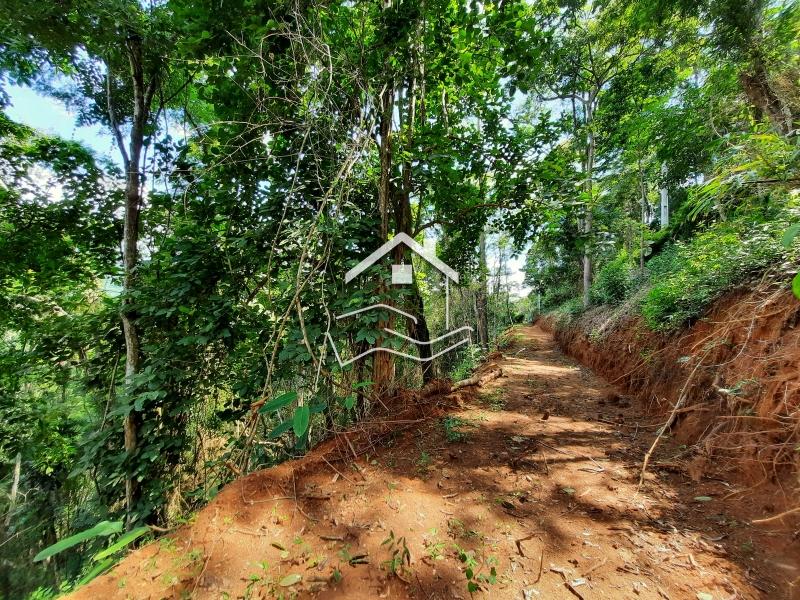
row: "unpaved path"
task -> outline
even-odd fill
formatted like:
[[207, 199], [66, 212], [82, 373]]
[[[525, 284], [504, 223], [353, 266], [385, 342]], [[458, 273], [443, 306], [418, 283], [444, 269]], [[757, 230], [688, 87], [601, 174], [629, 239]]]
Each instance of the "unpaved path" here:
[[[721, 497], [728, 486], [718, 481], [694, 484], [686, 476], [659, 470], [637, 494], [638, 465], [656, 427], [597, 377], [561, 354], [548, 334], [535, 327], [520, 327], [498, 362], [505, 375], [490, 383], [462, 407], [398, 433], [394, 439], [355, 461], [294, 461], [231, 483], [189, 526], [128, 556], [118, 568], [79, 591], [75, 598], [270, 598], [274, 597], [468, 599], [470, 581], [480, 588], [475, 597], [530, 599], [667, 599], [783, 598], [791, 595], [769, 581], [773, 561], [729, 512]], [[655, 467], [671, 467], [662, 454]]]

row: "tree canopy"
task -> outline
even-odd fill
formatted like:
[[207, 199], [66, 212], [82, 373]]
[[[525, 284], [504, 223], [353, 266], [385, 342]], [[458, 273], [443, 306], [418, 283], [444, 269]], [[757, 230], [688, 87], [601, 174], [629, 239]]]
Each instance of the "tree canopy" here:
[[[699, 317], [712, 301], [750, 274], [783, 263], [779, 277], [787, 286], [797, 270], [791, 232], [798, 221], [800, 90], [800, 5], [794, 1], [658, 0], [561, 1], [371, 0], [312, 2], [249, 0], [69, 0], [54, 2], [5, 1], [0, 7], [0, 108], [8, 109], [21, 85], [66, 105], [78, 126], [97, 125], [117, 152], [110, 157], [0, 115], [0, 474], [10, 493], [0, 501], [0, 558], [15, 568], [0, 571], [0, 597], [71, 585], [95, 566], [88, 559], [58, 554], [31, 571], [29, 560], [46, 546], [103, 520], [124, 521], [126, 529], [174, 523], [205, 503], [231, 478], [301, 454], [327, 436], [388, 405], [399, 388], [465, 376], [509, 324], [551, 309], [574, 312], [643, 295], [642, 313], [653, 330], [668, 331]], [[399, 232], [424, 243], [461, 274], [460, 286], [443, 291], [445, 282], [429, 264], [401, 248], [352, 286], [343, 282], [346, 271]], [[419, 358], [431, 358], [430, 343], [452, 323], [475, 327], [474, 345], [420, 364], [380, 352], [340, 368], [326, 334], [347, 358], [377, 345], [417, 353], [387, 328], [420, 341]], [[407, 322], [385, 308], [346, 323], [335, 316], [365, 304], [394, 306], [415, 317]], [[390, 286], [390, 261], [415, 265], [411, 285]], [[525, 294], [510, 284], [510, 260], [524, 256]], [[89, 557], [104, 541], [84, 540]]]

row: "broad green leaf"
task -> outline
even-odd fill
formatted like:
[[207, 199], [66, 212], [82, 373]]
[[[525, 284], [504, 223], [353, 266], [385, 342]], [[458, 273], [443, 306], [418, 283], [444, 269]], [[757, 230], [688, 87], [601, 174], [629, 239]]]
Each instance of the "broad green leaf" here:
[[41, 561], [67, 549], [93, 538], [101, 536], [106, 536], [121, 532], [124, 524], [120, 521], [113, 522], [101, 521], [91, 528], [78, 533], [59, 541], [39, 552], [34, 558], [34, 562]]
[[293, 421], [288, 419], [287, 419], [274, 428], [269, 434], [268, 437], [272, 439], [279, 437], [288, 431], [292, 427]]
[[316, 403], [311, 405], [309, 411], [310, 409], [310, 414], [315, 414], [323, 412], [327, 407], [327, 403], [323, 402], [318, 402]]
[[279, 583], [280, 587], [289, 587], [294, 585], [302, 581], [302, 575], [298, 574], [290, 574], [281, 579]]
[[140, 537], [150, 532], [150, 527], [144, 526], [132, 530], [119, 538], [116, 542], [104, 550], [95, 555], [93, 559], [96, 562], [111, 556], [125, 547]]
[[97, 564], [83, 577], [79, 580], [77, 585], [80, 586], [84, 585], [88, 583], [97, 576], [106, 570], [114, 565], [115, 561], [113, 558], [109, 558]]
[[259, 409], [259, 413], [263, 413], [275, 411], [295, 401], [297, 397], [297, 392], [291, 391], [282, 394], [270, 401], [266, 403]]
[[793, 278], [792, 285], [792, 289], [795, 295], [799, 300], [800, 298], [800, 273], [799, 273]]
[[295, 411], [293, 419], [293, 427], [295, 434], [299, 437], [303, 436], [308, 429], [310, 414], [309, 406], [305, 405], [297, 408]]
[[783, 236], [782, 241], [784, 247], [789, 248], [793, 243], [795, 239], [800, 233], [800, 223], [793, 225], [787, 229]]

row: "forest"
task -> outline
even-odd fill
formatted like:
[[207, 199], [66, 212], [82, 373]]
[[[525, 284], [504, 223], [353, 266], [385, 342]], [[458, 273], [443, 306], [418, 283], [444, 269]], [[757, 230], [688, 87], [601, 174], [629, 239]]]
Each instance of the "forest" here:
[[[232, 482], [304, 457], [336, 439], [358, 463], [350, 438], [377, 418], [415, 421], [400, 410], [407, 395], [475, 383], [496, 356], [514, 357], [524, 328], [543, 319], [562, 332], [605, 314], [616, 323], [635, 318], [641, 336], [670, 345], [733, 293], [756, 289], [786, 291], [774, 309], [797, 311], [800, 286], [800, 6], [795, 0], [197, 0], [0, 0], [0, 598], [47, 599], [75, 591], [114, 567], [130, 551], [186, 526]], [[772, 483], [784, 481], [786, 504], [774, 503], [772, 514], [796, 505], [800, 425], [796, 361], [782, 400], [766, 412], [740, 412], [751, 373], [727, 383], [709, 375], [707, 383], [728, 400], [731, 415], [757, 419], [776, 445]], [[463, 544], [454, 550], [463, 594], [478, 595], [500, 584], [502, 568]], [[418, 574], [396, 525], [385, 547], [400, 548], [381, 569], [398, 585], [431, 586], [417, 597], [451, 597]], [[663, 432], [686, 416], [688, 382], [649, 428], [636, 433], [652, 452]], [[467, 448], [479, 422], [443, 416], [445, 443]], [[298, 597], [300, 581], [282, 571], [279, 587], [211, 597]], [[582, 579], [548, 574], [568, 598], [592, 598]], [[470, 336], [443, 353], [456, 326]], [[364, 268], [362, 261], [386, 245], [392, 249]], [[588, 331], [586, 344], [600, 341], [606, 326]], [[340, 461], [343, 480], [363, 469]], [[201, 597], [196, 583], [181, 595], [156, 597]], [[414, 472], [430, 472], [425, 451]], [[686, 352], [675, 369], [693, 366]], [[91, 132], [93, 144], [70, 132]], [[391, 244], [403, 233], [413, 244]], [[36, 106], [61, 107], [43, 115]], [[752, 311], [742, 308], [743, 329]]]

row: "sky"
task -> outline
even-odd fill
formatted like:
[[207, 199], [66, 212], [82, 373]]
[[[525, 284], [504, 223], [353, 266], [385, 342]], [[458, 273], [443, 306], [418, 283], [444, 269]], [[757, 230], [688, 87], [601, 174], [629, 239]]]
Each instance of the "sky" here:
[[[99, 126], [75, 126], [75, 116], [62, 102], [43, 95], [28, 87], [11, 85], [6, 88], [10, 98], [11, 104], [6, 110], [7, 115], [15, 121], [54, 135], [82, 142], [101, 156], [108, 158], [119, 164], [119, 156], [111, 137]], [[526, 296], [532, 289], [523, 285], [525, 257], [524, 252], [520, 257], [509, 259], [508, 264], [511, 274], [508, 281], [517, 285], [512, 291], [512, 294], [520, 298]], [[490, 250], [488, 258], [490, 271], [496, 265], [497, 261]]]
[[55, 134], [61, 137], [82, 142], [100, 155], [118, 162], [117, 152], [110, 137], [102, 131], [101, 126], [79, 127], [75, 126], [75, 115], [70, 112], [62, 102], [40, 94], [28, 87], [10, 85], [6, 89], [10, 97], [11, 105], [5, 112], [11, 119], [47, 133]]

